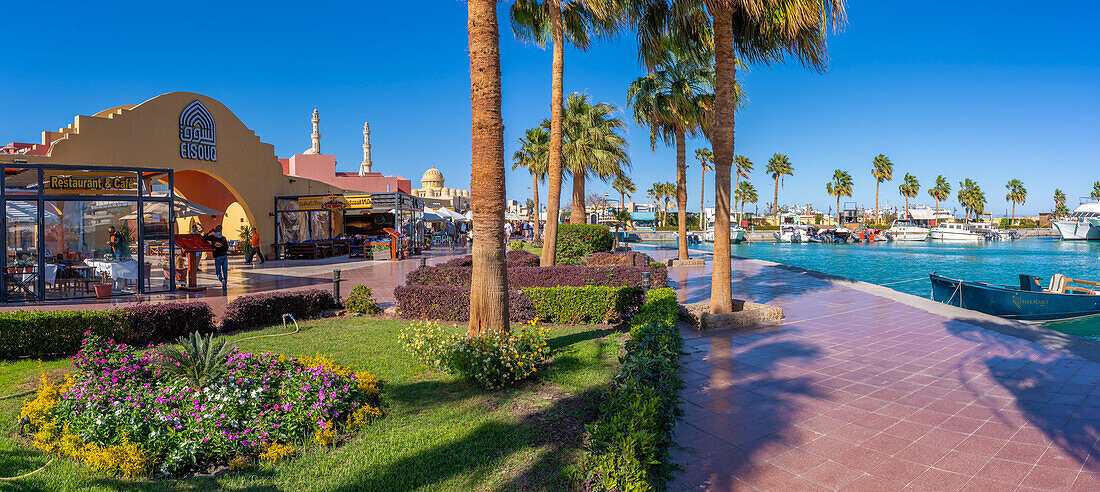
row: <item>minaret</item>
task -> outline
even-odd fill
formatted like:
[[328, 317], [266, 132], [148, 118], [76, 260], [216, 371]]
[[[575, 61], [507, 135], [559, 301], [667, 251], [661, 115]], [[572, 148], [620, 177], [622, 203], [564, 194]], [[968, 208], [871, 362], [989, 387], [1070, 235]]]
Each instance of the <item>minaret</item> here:
[[311, 137], [312, 147], [304, 153], [308, 155], [315, 155], [320, 154], [320, 142], [319, 121], [319, 113], [315, 106], [312, 116], [313, 131]]
[[369, 123], [365, 121], [363, 132], [364, 141], [363, 146], [363, 159], [359, 173], [360, 176], [364, 176], [366, 173], [370, 173], [372, 165], [371, 159], [370, 134]]

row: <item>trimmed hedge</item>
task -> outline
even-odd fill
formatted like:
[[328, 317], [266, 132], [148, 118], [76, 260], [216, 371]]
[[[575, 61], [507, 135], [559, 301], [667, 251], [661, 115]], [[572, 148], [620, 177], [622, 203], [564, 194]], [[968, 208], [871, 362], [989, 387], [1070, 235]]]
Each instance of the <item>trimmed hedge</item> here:
[[[395, 286], [394, 293], [398, 309], [402, 317], [416, 319], [431, 319], [460, 322], [469, 321], [469, 289], [446, 286], [424, 285]], [[514, 322], [525, 322], [535, 317], [532, 301], [518, 290], [510, 292], [509, 303], [509, 319]]]
[[[540, 257], [526, 250], [515, 250], [506, 252], [505, 259], [507, 268], [516, 267], [533, 266], [531, 267], [539, 266], [540, 262]], [[472, 255], [467, 255], [462, 257], [456, 258], [440, 264], [438, 266], [447, 268], [464, 267], [472, 267]]]
[[534, 287], [523, 289], [522, 293], [530, 299], [534, 307], [535, 316], [541, 321], [575, 324], [580, 323], [598, 323], [622, 320], [634, 315], [641, 307], [643, 300], [642, 290], [634, 287], [614, 287], [587, 286], [583, 287]]
[[238, 297], [228, 304], [222, 326], [222, 330], [239, 330], [273, 325], [282, 322], [282, 314], [290, 314], [299, 319], [319, 316], [324, 310], [339, 307], [329, 291], [318, 289], [311, 290], [283, 292], [267, 292]]
[[587, 427], [590, 435], [582, 461], [583, 486], [590, 491], [663, 490], [673, 468], [669, 453], [674, 425], [681, 417], [678, 393], [683, 384], [679, 374], [679, 358], [682, 347], [682, 340], [676, 328], [677, 305], [675, 292], [671, 289], [659, 289], [648, 292], [648, 300], [639, 313], [632, 321], [631, 337], [626, 346], [626, 353], [621, 359], [622, 366], [608, 392], [607, 399], [600, 407], [598, 420]]
[[173, 340], [184, 334], [196, 331], [207, 333], [215, 331], [212, 309], [205, 302], [177, 302], [157, 304], [141, 304], [121, 309], [72, 311], [17, 311], [0, 313], [0, 358], [63, 356], [77, 353], [87, 332], [134, 346], [139, 346]]
[[611, 266], [615, 265], [638, 266], [648, 266], [655, 261], [648, 255], [634, 251], [617, 254], [615, 253], [599, 252], [589, 255], [581, 264], [585, 266]]
[[[612, 287], [643, 287], [643, 272], [647, 271], [651, 272], [651, 287], [658, 288], [667, 286], [667, 268], [663, 265], [629, 266], [563, 266], [541, 267], [508, 267], [508, 284], [510, 288], [547, 287], [567, 286], [578, 287], [590, 285]], [[412, 271], [406, 276], [406, 285], [426, 285], [445, 286], [457, 288], [470, 288], [472, 267], [425, 266]]]
[[613, 237], [608, 226], [593, 224], [562, 224], [558, 226], [556, 243], [557, 247], [556, 253], [558, 261], [573, 262], [578, 261], [596, 252], [610, 252], [613, 247]]

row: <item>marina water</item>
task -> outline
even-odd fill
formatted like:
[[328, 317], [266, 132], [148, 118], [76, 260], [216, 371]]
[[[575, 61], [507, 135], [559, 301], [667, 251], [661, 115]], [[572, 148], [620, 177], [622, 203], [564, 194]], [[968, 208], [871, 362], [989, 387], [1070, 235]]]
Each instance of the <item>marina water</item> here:
[[[931, 288], [928, 274], [935, 271], [947, 277], [1019, 286], [1019, 274], [1027, 274], [1040, 277], [1045, 288], [1051, 275], [1059, 273], [1072, 278], [1100, 281], [1100, 241], [1066, 241], [1050, 238], [1029, 238], [1012, 241], [969, 243], [931, 241], [919, 242], [889, 242], [836, 244], [749, 242], [731, 245], [731, 255], [770, 261], [886, 286], [898, 291], [929, 298]], [[1087, 338], [1100, 339], [1100, 316], [1078, 320], [1044, 324], [1048, 328]], [[712, 243], [692, 244], [691, 249], [713, 251]], [[666, 247], [675, 247], [675, 242], [650, 243]]]

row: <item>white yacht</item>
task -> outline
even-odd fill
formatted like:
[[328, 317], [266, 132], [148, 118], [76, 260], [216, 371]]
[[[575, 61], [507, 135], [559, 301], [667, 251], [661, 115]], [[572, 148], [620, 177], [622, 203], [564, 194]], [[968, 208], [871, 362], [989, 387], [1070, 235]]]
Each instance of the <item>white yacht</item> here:
[[1063, 240], [1100, 240], [1100, 202], [1092, 201], [1081, 204], [1069, 217], [1052, 221], [1052, 227], [1059, 232]]
[[897, 241], [923, 241], [927, 239], [930, 232], [928, 228], [921, 227], [914, 224], [908, 220], [894, 220], [890, 229], [886, 230], [887, 237]]
[[[730, 243], [739, 243], [745, 240], [747, 232], [744, 228], [735, 225], [730, 227]], [[700, 233], [702, 240], [706, 242], [714, 242], [714, 230], [708, 230]]]
[[778, 242], [787, 243], [794, 243], [809, 242], [809, 235], [807, 230], [802, 227], [791, 225], [782, 225], [780, 231], [777, 232], [773, 232], [773, 235]]
[[983, 241], [987, 238], [985, 234], [977, 231], [975, 226], [970, 224], [956, 223], [940, 223], [933, 227], [929, 233], [929, 237], [934, 240], [953, 241]]

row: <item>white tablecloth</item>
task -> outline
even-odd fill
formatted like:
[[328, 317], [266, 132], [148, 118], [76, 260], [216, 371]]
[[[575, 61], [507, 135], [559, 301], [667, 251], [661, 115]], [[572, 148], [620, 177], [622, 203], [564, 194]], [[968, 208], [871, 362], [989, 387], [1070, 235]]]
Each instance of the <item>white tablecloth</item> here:
[[139, 277], [139, 268], [137, 260], [130, 260], [115, 262], [89, 260], [85, 260], [85, 264], [94, 268], [99, 273], [106, 273], [111, 278], [116, 280], [120, 279], [137, 280]]

